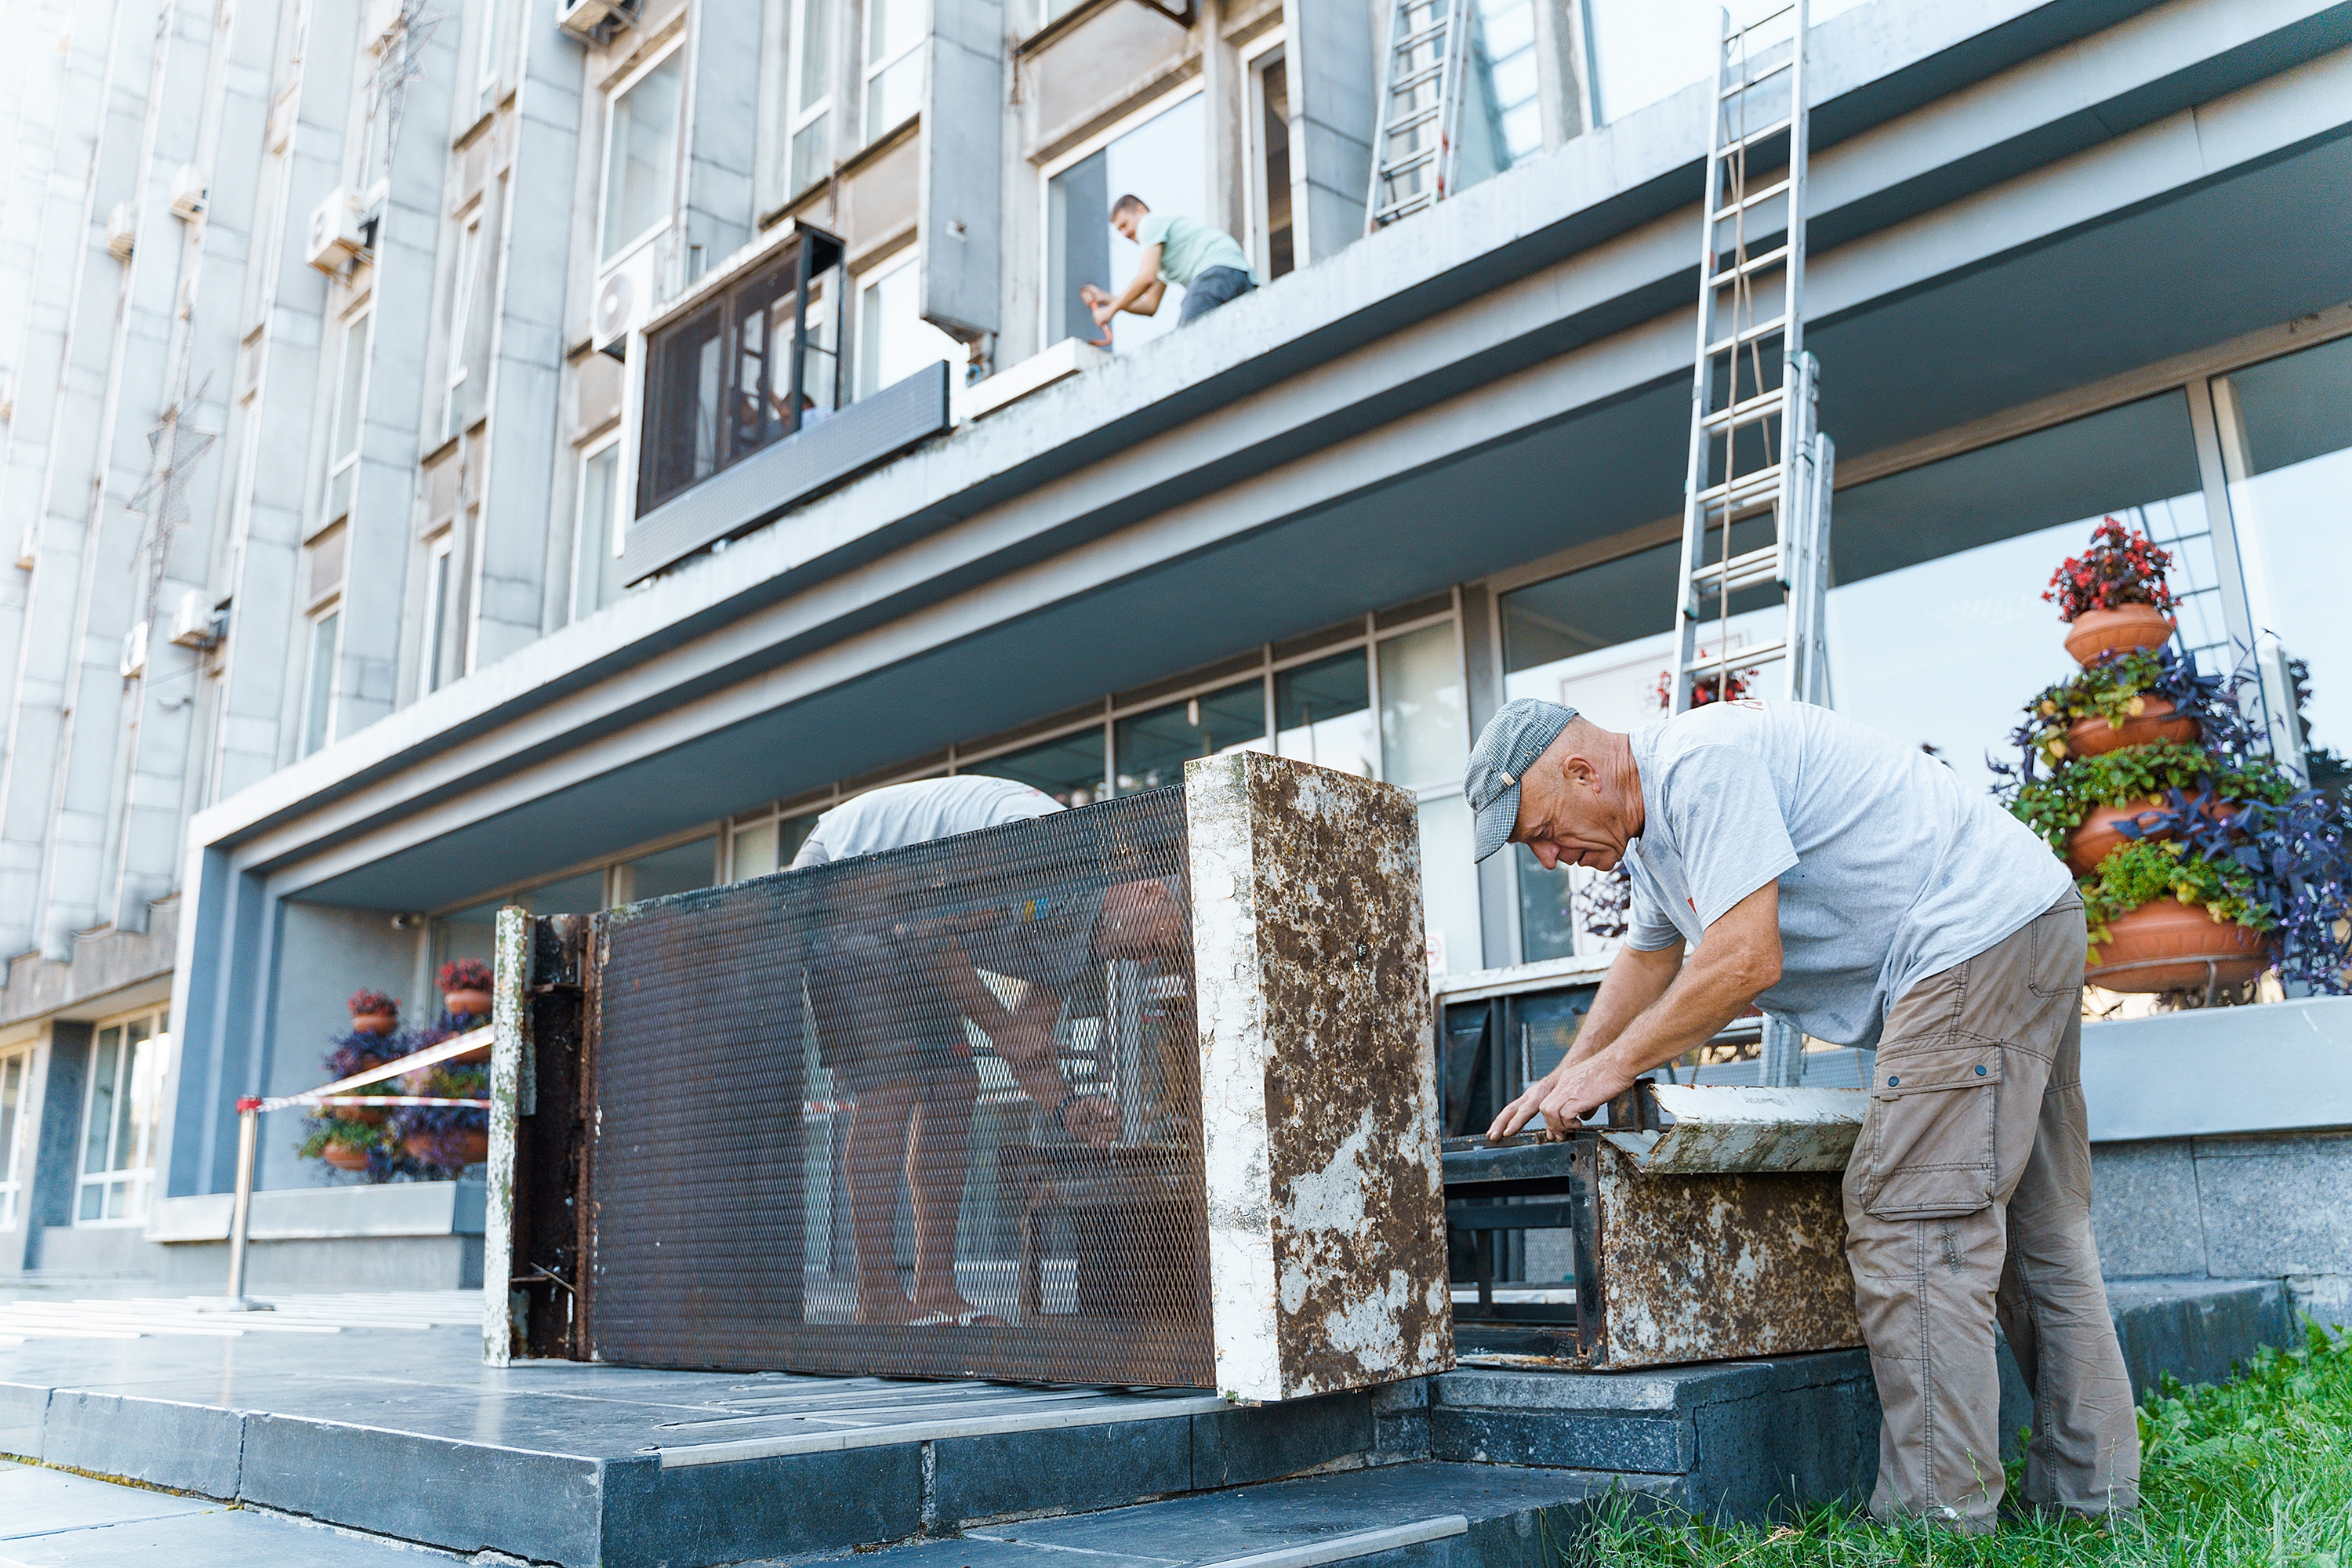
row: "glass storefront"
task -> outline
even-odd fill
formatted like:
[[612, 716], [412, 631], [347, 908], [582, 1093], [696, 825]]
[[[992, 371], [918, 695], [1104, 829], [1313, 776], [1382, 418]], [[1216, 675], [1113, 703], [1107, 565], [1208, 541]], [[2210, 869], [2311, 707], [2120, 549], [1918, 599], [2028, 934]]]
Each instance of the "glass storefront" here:
[[74, 1217], [77, 1224], [141, 1221], [146, 1215], [152, 1184], [170, 1037], [163, 1033], [161, 1012], [102, 1024], [94, 1031], [83, 1113], [79, 1191]]
[[1262, 679], [1255, 679], [1117, 721], [1114, 727], [1118, 791], [1125, 794], [1181, 783], [1184, 763], [1242, 750], [1265, 750], [1266, 719]]

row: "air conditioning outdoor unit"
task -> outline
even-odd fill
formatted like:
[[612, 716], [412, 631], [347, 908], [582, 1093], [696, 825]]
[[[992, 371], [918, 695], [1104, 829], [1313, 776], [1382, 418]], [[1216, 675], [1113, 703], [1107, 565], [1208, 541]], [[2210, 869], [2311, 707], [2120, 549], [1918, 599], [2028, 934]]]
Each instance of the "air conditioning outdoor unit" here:
[[205, 210], [208, 194], [208, 184], [202, 171], [193, 163], [182, 166], [174, 174], [170, 188], [170, 209], [174, 216], [184, 221], [193, 221]]
[[121, 676], [127, 679], [143, 676], [148, 659], [149, 622], [142, 620], [134, 625], [123, 638], [119, 668]]
[[589, 44], [604, 44], [619, 32], [635, 25], [641, 0], [555, 0], [559, 30]]
[[359, 198], [347, 187], [338, 185], [311, 215], [306, 257], [307, 262], [323, 271], [339, 274], [365, 250]]
[[115, 205], [110, 215], [107, 230], [106, 248], [110, 255], [120, 261], [129, 261], [134, 248], [136, 218], [136, 210], [133, 204], [126, 201]]
[[173, 614], [169, 640], [174, 645], [199, 650], [212, 648], [222, 640], [226, 617], [217, 607], [208, 603], [205, 590], [189, 589], [181, 595]]
[[656, 300], [658, 244], [647, 243], [622, 260], [598, 285], [592, 312], [592, 342], [597, 350], [625, 362], [630, 334], [651, 315]]

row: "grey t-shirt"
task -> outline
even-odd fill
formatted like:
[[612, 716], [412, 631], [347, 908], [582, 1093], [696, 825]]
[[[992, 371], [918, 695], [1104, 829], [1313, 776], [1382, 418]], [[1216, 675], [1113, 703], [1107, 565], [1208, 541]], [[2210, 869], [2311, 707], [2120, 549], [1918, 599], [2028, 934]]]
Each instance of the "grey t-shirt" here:
[[1064, 809], [1057, 801], [1033, 786], [1010, 780], [975, 775], [961, 775], [883, 787], [855, 797], [823, 814], [792, 862], [793, 868], [822, 864], [1040, 816]]
[[1645, 826], [1627, 854], [1633, 889], [1628, 943], [1644, 951], [1692, 941], [1743, 898], [1777, 878], [1783, 974], [1757, 1005], [1835, 1044], [1874, 1045], [1893, 998], [2020, 930], [2073, 889], [2065, 867], [1987, 794], [1964, 786], [1949, 767], [1864, 725], [1812, 704], [1741, 700], [1715, 703], [1645, 727], [1630, 737], [1643, 798]]

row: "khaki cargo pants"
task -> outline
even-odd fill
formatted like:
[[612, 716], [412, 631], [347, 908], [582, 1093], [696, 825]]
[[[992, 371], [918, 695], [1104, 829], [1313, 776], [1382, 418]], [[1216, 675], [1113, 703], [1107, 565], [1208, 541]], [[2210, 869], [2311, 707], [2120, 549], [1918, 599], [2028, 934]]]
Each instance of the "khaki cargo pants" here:
[[2084, 916], [2072, 892], [2018, 932], [1906, 993], [1891, 1008], [1877, 1052], [1872, 1098], [1843, 1185], [1856, 1300], [1884, 1413], [1878, 1476], [1869, 1510], [1878, 1520], [1919, 1516], [1973, 1532], [1992, 1529], [2003, 1493], [1994, 1328], [1996, 1312], [2034, 1399], [2023, 1501], [2084, 1514], [2137, 1508], [2140, 1458], [2134, 1403], [2108, 1308], [2089, 1219], [2091, 1173], [2079, 1067]]

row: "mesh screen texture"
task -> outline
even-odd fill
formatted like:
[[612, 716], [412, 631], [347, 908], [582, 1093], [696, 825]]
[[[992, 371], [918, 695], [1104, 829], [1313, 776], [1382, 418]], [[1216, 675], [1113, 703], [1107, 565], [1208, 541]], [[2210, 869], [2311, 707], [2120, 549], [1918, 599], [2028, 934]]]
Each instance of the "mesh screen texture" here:
[[585, 1310], [592, 1353], [606, 1361], [650, 1365], [1195, 1387], [1213, 1386], [1182, 793], [1171, 787], [957, 837], [628, 907], [607, 915], [591, 993], [593, 1264]]

